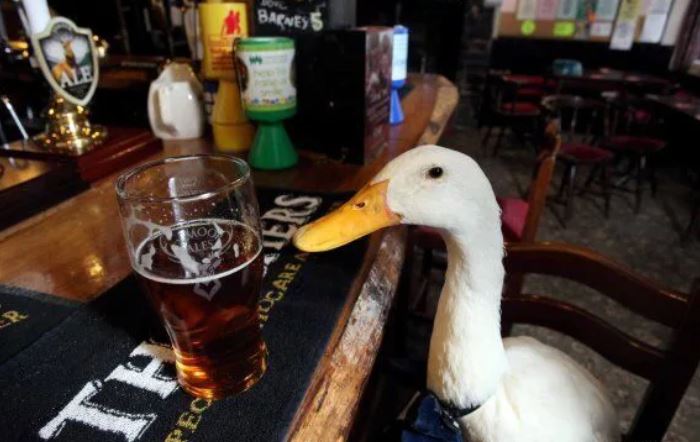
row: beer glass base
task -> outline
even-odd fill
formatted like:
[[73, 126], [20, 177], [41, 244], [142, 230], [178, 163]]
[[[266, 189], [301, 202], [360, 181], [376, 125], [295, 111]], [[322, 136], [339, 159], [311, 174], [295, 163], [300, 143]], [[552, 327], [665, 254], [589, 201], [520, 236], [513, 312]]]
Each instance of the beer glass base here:
[[239, 381], [213, 387], [207, 386], [206, 387], [194, 385], [181, 376], [181, 370], [178, 370], [178, 384], [189, 394], [196, 397], [206, 399], [220, 399], [246, 391], [254, 386], [263, 376], [267, 369], [267, 349], [265, 343], [263, 342], [260, 350], [258, 363], [256, 363], [255, 369]]

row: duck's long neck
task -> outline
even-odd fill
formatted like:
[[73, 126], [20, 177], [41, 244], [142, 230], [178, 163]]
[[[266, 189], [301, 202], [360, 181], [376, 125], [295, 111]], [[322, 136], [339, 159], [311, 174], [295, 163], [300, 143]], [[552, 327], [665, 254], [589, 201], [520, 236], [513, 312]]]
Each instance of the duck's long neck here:
[[482, 224], [481, 231], [474, 231], [467, 234], [444, 232], [448, 255], [448, 263], [444, 286], [438, 304], [430, 346], [428, 366], [428, 387], [442, 399], [460, 407], [482, 404], [495, 392], [501, 379], [507, 368], [507, 362], [500, 333], [500, 303], [504, 272], [502, 263], [503, 243], [498, 221], [494, 225], [490, 223]]

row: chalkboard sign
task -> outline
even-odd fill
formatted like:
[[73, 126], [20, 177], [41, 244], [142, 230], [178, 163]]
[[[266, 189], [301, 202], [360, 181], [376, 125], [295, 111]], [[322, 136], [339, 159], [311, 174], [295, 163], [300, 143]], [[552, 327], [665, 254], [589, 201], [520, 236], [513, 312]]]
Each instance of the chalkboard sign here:
[[329, 6], [330, 0], [256, 0], [254, 9], [255, 35], [263, 36], [293, 35], [303, 33], [319, 32], [329, 27]]

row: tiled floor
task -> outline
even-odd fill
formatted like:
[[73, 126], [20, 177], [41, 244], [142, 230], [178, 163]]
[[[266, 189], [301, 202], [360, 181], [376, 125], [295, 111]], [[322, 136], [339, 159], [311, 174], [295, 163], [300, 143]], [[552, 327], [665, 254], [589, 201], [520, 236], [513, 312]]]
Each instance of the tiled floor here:
[[[632, 195], [618, 190], [614, 195], [610, 216], [607, 220], [602, 214], [602, 198], [591, 195], [583, 195], [576, 198], [574, 216], [565, 229], [556, 216], [563, 208], [555, 204], [549, 204], [540, 224], [538, 239], [562, 241], [586, 246], [622, 263], [670, 288], [688, 292], [693, 278], [700, 277], [700, 240], [684, 242], [681, 234], [689, 217], [690, 203], [690, 191], [678, 178], [678, 167], [669, 167], [659, 170], [659, 191], [655, 199], [645, 193], [641, 213], [635, 215], [632, 208]], [[512, 143], [503, 147], [498, 156], [486, 155], [482, 146], [467, 103], [464, 99], [456, 115], [455, 128], [444, 135], [441, 144], [464, 152], [476, 159], [492, 182], [496, 195], [521, 195], [529, 184], [534, 158], [532, 151]], [[547, 330], [521, 326], [515, 328], [515, 334], [528, 334], [565, 351], [594, 373], [610, 389], [624, 428], [629, 424], [640, 401], [645, 387], [645, 381], [612, 365], [584, 346], [566, 337]], [[649, 342], [661, 344], [668, 338], [668, 330], [659, 326], [654, 326], [638, 316], [628, 312], [617, 304], [581, 286], [550, 278], [531, 277], [526, 283], [526, 291], [558, 296], [582, 306], [606, 318], [624, 330]], [[694, 381], [689, 388], [666, 437], [666, 441], [700, 441], [700, 376], [697, 372]], [[558, 184], [558, 174], [553, 182], [552, 189]]]

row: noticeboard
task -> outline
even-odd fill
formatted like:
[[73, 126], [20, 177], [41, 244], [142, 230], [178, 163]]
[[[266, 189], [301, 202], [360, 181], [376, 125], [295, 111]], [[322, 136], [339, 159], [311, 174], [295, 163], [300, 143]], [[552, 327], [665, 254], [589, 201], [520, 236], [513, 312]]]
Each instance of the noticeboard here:
[[597, 42], [610, 42], [613, 49], [629, 49], [634, 42], [660, 43], [673, 0], [503, 0], [500, 9], [499, 36], [537, 38], [566, 39]]

